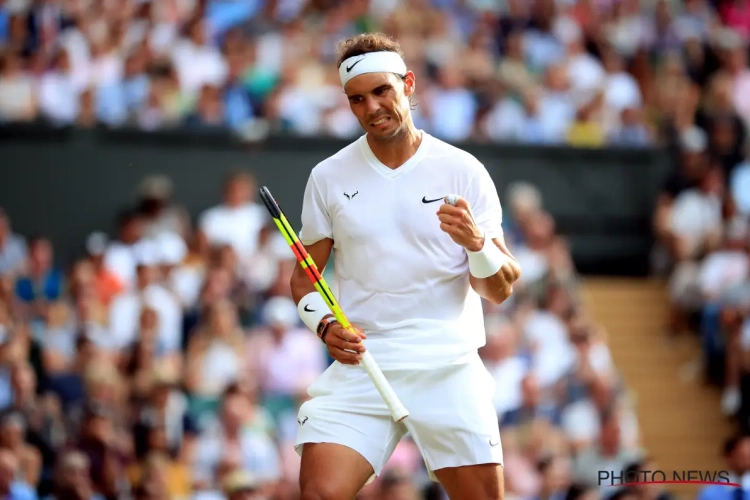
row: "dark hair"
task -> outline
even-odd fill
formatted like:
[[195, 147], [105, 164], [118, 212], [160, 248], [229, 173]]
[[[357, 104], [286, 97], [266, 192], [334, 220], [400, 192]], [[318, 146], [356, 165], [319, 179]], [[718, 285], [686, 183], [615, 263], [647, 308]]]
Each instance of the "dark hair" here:
[[117, 226], [121, 229], [133, 222], [137, 221], [141, 218], [141, 214], [135, 209], [129, 208], [121, 211], [117, 216]]
[[[352, 57], [374, 52], [394, 52], [403, 58], [404, 54], [398, 42], [388, 35], [383, 33], [365, 33], [350, 37], [339, 42], [337, 50], [338, 55], [337, 62], [338, 69], [344, 61]], [[416, 108], [417, 103], [413, 95], [408, 97], [411, 110]], [[405, 81], [405, 75], [395, 74], [401, 81]]]
[[637, 494], [635, 490], [631, 488], [623, 488], [618, 491], [608, 498], [611, 500], [623, 500], [635, 496], [637, 499]]
[[749, 437], [748, 434], [742, 433], [728, 438], [724, 443], [723, 450], [723, 454], [725, 458], [729, 458], [732, 455], [743, 440]]
[[386, 51], [398, 53], [403, 59], [404, 55], [399, 44], [399, 43], [384, 33], [365, 33], [350, 37], [338, 43], [338, 50], [337, 69], [348, 58], [373, 52], [379, 52]]

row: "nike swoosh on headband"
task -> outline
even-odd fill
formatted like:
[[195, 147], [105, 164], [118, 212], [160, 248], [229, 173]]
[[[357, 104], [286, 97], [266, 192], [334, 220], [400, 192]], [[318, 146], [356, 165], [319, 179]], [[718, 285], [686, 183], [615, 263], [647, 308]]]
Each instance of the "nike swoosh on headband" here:
[[360, 59], [352, 64], [351, 66], [347, 66], [346, 69], [347, 73], [351, 72], [352, 69], [364, 59]]

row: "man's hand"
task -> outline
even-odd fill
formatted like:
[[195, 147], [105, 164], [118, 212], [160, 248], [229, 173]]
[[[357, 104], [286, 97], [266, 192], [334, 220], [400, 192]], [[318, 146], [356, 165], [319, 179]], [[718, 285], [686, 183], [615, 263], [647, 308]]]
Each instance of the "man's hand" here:
[[475, 222], [469, 204], [465, 199], [459, 197], [455, 206], [447, 203], [442, 204], [437, 213], [440, 223], [440, 228], [445, 232], [459, 245], [470, 251], [476, 252], [482, 249], [484, 242], [484, 236], [481, 230]]
[[361, 359], [361, 353], [365, 352], [365, 348], [361, 341], [367, 338], [363, 330], [354, 326], [355, 331], [350, 331], [343, 328], [338, 322], [329, 325], [325, 336], [325, 342], [331, 357], [342, 364], [351, 365], [358, 365]]

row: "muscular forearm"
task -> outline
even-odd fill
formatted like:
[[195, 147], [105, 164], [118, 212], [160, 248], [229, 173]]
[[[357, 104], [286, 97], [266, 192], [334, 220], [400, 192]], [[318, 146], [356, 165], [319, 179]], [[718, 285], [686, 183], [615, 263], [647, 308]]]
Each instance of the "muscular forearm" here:
[[485, 278], [478, 278], [471, 276], [470, 280], [473, 288], [483, 298], [495, 304], [499, 304], [509, 298], [512, 292], [513, 284], [519, 279], [521, 271], [520, 267], [516, 261], [509, 258], [509, 261], [504, 265], [492, 276]]
[[293, 301], [298, 305], [301, 299], [308, 294], [315, 291], [315, 288], [311, 281], [300, 267], [295, 269], [290, 285]]

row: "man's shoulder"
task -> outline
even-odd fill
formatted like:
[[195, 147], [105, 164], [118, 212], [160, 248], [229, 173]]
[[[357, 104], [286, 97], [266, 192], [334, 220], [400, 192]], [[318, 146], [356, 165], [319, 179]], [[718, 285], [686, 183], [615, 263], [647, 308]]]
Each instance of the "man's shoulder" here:
[[478, 168], [485, 169], [484, 165], [471, 153], [454, 145], [433, 136], [429, 136], [429, 149], [428, 154], [432, 156], [444, 159], [447, 164], [455, 164], [464, 167]]
[[360, 142], [363, 138], [361, 137], [352, 142], [335, 153], [321, 161], [313, 167], [311, 174], [316, 178], [322, 175], [330, 175], [331, 172], [336, 172], [342, 169], [350, 169], [352, 162], [363, 162], [367, 160], [362, 153]]

